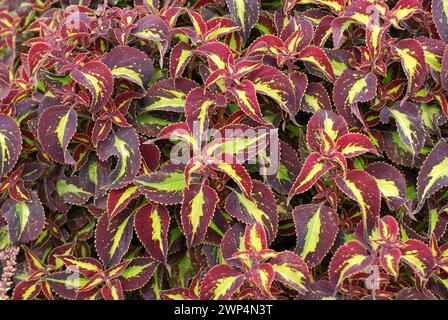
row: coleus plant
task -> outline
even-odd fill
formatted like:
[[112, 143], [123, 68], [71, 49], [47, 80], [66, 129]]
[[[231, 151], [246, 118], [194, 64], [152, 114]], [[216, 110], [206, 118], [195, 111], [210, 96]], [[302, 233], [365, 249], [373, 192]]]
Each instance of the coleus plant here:
[[177, 1], [61, 1], [10, 1], [0, 8], [0, 247], [20, 247], [10, 298], [17, 299], [442, 299], [448, 298], [448, 251], [446, 229], [448, 222], [448, 151], [446, 122], [448, 115], [448, 17], [445, 0], [395, 0]]

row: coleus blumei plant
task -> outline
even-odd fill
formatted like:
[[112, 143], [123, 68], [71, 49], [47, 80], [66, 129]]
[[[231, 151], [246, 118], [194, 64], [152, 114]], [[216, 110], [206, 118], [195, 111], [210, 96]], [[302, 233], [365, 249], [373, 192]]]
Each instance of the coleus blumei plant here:
[[0, 251], [20, 250], [14, 261], [0, 262], [2, 296], [14, 299], [155, 299], [178, 300], [215, 299], [448, 299], [448, 150], [446, 122], [448, 118], [448, 13], [445, 0], [305, 0], [267, 1], [248, 0], [48, 1], [10, 1], [0, 7]]

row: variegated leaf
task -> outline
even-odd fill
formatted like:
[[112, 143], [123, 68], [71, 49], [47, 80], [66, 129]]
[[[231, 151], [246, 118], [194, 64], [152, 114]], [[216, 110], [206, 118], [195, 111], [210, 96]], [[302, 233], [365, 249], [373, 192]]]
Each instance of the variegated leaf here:
[[345, 194], [358, 203], [361, 212], [363, 229], [366, 234], [370, 234], [377, 221], [380, 211], [380, 191], [375, 179], [365, 171], [359, 170], [353, 170], [348, 172], [346, 178], [338, 176], [335, 181], [340, 190], [344, 192]]
[[343, 117], [334, 113], [333, 111], [321, 109], [316, 111], [310, 119], [307, 126], [307, 134], [306, 136], [308, 147], [315, 152], [327, 152], [332, 149], [339, 138], [348, 133], [348, 130], [346, 122]]
[[120, 262], [123, 256], [129, 248], [133, 233], [133, 214], [128, 211], [130, 210], [125, 210], [111, 219], [109, 219], [107, 213], [104, 213], [99, 220], [97, 225], [95, 246], [99, 257], [105, 266], [108, 267], [112, 266]]
[[189, 186], [184, 192], [184, 196], [181, 211], [181, 216], [182, 228], [187, 240], [187, 246], [192, 247], [198, 245], [204, 238], [208, 227], [215, 211], [216, 205], [219, 199], [217, 194], [214, 189], [207, 185], [194, 183], [189, 185]]
[[170, 217], [167, 210], [164, 206], [157, 204], [149, 203], [138, 209], [135, 217], [134, 226], [138, 237], [145, 247], [150, 256], [156, 260], [161, 262], [165, 262], [168, 254], [168, 233], [170, 222]]
[[434, 22], [441, 39], [447, 44], [448, 44], [448, 5], [445, 0], [432, 0], [432, 11]]
[[[366, 73], [358, 71], [349, 70], [345, 70], [334, 84], [333, 95], [334, 103], [337, 111], [341, 115], [348, 121], [352, 118], [353, 106], [357, 104], [355, 103], [368, 101], [374, 99], [377, 94], [377, 78], [375, 74], [371, 73]], [[360, 117], [355, 114], [358, 118]]]
[[294, 195], [302, 193], [308, 190], [327, 172], [334, 167], [334, 164], [321, 156], [319, 153], [314, 152], [307, 157], [299, 174], [295, 180], [289, 192], [288, 197], [289, 201]]
[[261, 124], [268, 125], [270, 124], [262, 115], [260, 106], [257, 99], [256, 92], [256, 88], [253, 82], [246, 79], [239, 84], [233, 87], [231, 91], [237, 102], [241, 110], [252, 119], [257, 122]]
[[272, 266], [275, 272], [275, 280], [282, 282], [285, 285], [297, 291], [301, 294], [305, 294], [309, 289], [310, 282], [308, 266], [302, 259], [292, 252], [288, 251], [284, 251], [274, 256], [276, 257], [271, 258], [269, 262]]
[[228, 300], [232, 298], [232, 297], [241, 286], [244, 280], [244, 276], [227, 265], [222, 264], [214, 267], [207, 273], [202, 281], [200, 288], [200, 298], [206, 300]]
[[395, 103], [392, 107], [383, 109], [380, 114], [382, 122], [387, 123], [390, 116], [394, 117], [401, 140], [401, 142], [409, 148], [414, 158], [420, 153], [425, 141], [425, 131], [420, 109], [414, 104], [407, 102], [403, 103]]
[[102, 109], [103, 107], [111, 97], [113, 89], [113, 78], [110, 69], [103, 63], [97, 60], [93, 60], [70, 72], [70, 75], [74, 81], [81, 85], [89, 90], [92, 96], [91, 102], [92, 112], [95, 113]]
[[242, 190], [245, 195], [249, 196], [253, 189], [253, 185], [252, 180], [250, 176], [242, 165], [238, 163], [234, 157], [228, 156], [225, 154], [223, 154], [223, 159], [230, 159], [230, 162], [218, 161], [217, 163], [213, 163], [211, 166], [214, 170], [223, 172], [229, 176], [238, 186]]
[[108, 195], [107, 202], [107, 212], [110, 218], [112, 218], [126, 208], [127, 205], [134, 199], [138, 197], [140, 193], [137, 186], [131, 184], [131, 185], [125, 187], [120, 189], [111, 190]]
[[52, 106], [45, 109], [39, 117], [38, 130], [38, 137], [45, 152], [47, 152], [50, 157], [57, 162], [75, 165], [76, 162], [67, 150], [70, 141], [76, 132], [77, 126], [77, 115], [73, 108], [61, 105], [59, 106]]
[[182, 193], [186, 186], [184, 172], [183, 168], [181, 168], [172, 164], [164, 165], [161, 170], [148, 174], [142, 175], [137, 177], [134, 182], [138, 185], [140, 190], [149, 200], [164, 204], [170, 205], [180, 203], [182, 202]]
[[111, 284], [107, 284], [101, 288], [101, 293], [104, 299], [107, 300], [123, 300], [123, 291], [121, 283], [118, 279], [113, 280], [109, 283]]
[[138, 289], [142, 287], [149, 281], [157, 267], [159, 263], [147, 257], [136, 257], [138, 258], [133, 258], [121, 274], [119, 278], [121, 283], [123, 291], [130, 291]]
[[31, 196], [31, 201], [23, 202], [19, 202], [9, 199], [4, 202], [1, 208], [2, 215], [8, 223], [9, 238], [13, 244], [24, 243], [37, 239], [44, 227], [45, 219], [44, 209], [36, 193], [32, 191]]
[[1, 114], [0, 117], [0, 178], [9, 173], [14, 167], [17, 161], [22, 148], [22, 137], [20, 129], [14, 120], [11, 116]]
[[93, 194], [85, 189], [79, 178], [75, 176], [68, 178], [62, 178], [57, 181], [56, 186], [56, 191], [58, 194], [65, 202], [73, 204], [81, 205], [87, 202]]
[[139, 149], [140, 142], [134, 128], [131, 127], [127, 128], [120, 128], [111, 132], [107, 139], [98, 145], [97, 154], [100, 160], [104, 161], [108, 159], [112, 156], [117, 156], [117, 163], [114, 169], [109, 176], [110, 183], [107, 186], [107, 188], [113, 189], [122, 187], [133, 181], [139, 170], [141, 162], [141, 157]]
[[344, 280], [349, 277], [361, 272], [370, 265], [373, 259], [365, 247], [357, 241], [351, 241], [340, 247], [335, 253], [331, 261], [329, 268], [329, 278], [331, 283], [335, 289], [339, 289], [342, 285]]
[[145, 53], [135, 48], [126, 46], [119, 46], [112, 49], [105, 58], [104, 62], [109, 68], [113, 77], [116, 78], [124, 78], [138, 85], [145, 91], [154, 71], [153, 62]]
[[254, 224], [259, 223], [264, 227], [267, 233], [269, 243], [273, 241], [277, 233], [278, 225], [278, 217], [277, 206], [271, 190], [266, 185], [261, 182], [254, 180], [252, 193], [251, 195], [252, 199], [249, 198], [244, 194], [234, 190], [226, 199], [225, 207], [229, 214], [241, 221], [248, 224]]
[[339, 221], [338, 216], [333, 209], [321, 203], [322, 204], [310, 204], [297, 206], [293, 211], [293, 215], [296, 232], [297, 244], [295, 251], [310, 267], [317, 265], [325, 256], [333, 244], [339, 229]]
[[433, 194], [441, 188], [448, 186], [448, 144], [443, 141], [439, 141], [439, 142], [430, 153], [424, 163], [419, 173], [417, 180], [417, 188], [418, 204], [415, 210], [417, 213], [422, 208], [425, 201], [427, 199]]
[[377, 162], [370, 164], [366, 167], [365, 171], [374, 177], [381, 193], [381, 194], [389, 208], [392, 210], [396, 210], [404, 204], [406, 200], [406, 181], [400, 171], [391, 165], [383, 162]]
[[257, 0], [226, 0], [227, 5], [230, 11], [232, 19], [236, 22], [241, 29], [242, 34], [244, 39], [247, 39], [251, 30], [255, 24], [258, 20], [259, 10], [259, 4]]
[[308, 63], [322, 72], [325, 76], [330, 82], [334, 82], [336, 79], [333, 68], [329, 59], [326, 53], [321, 48], [314, 46], [309, 46], [304, 49], [300, 51], [298, 55], [298, 59], [305, 62], [306, 64]]
[[274, 269], [272, 265], [268, 263], [261, 263], [263, 264], [253, 266], [250, 271], [250, 278], [260, 292], [261, 291], [265, 296], [269, 297], [271, 294], [270, 292], [273, 281], [274, 281], [275, 273]]
[[402, 65], [408, 79], [408, 94], [416, 93], [421, 87], [423, 85], [426, 78], [427, 70], [427, 64], [426, 66], [424, 51], [422, 45], [417, 40], [411, 39], [404, 39], [397, 43], [394, 48], [394, 52], [398, 55], [402, 63]]
[[169, 79], [160, 81], [155, 84], [149, 89], [144, 101], [144, 106], [141, 110], [142, 112], [157, 111], [163, 111], [184, 112], [185, 100], [186, 96], [191, 90], [197, 86], [193, 81], [181, 78], [179, 78], [174, 81]]
[[435, 265], [435, 260], [430, 248], [422, 242], [414, 239], [409, 239], [411, 240], [406, 241], [404, 247], [400, 248], [401, 254], [401, 261], [410, 266], [419, 277], [426, 280], [432, 271]]
[[304, 95], [302, 102], [300, 106], [300, 109], [307, 112], [313, 113], [320, 109], [324, 109], [331, 110], [331, 104], [330, 99], [327, 92], [323, 86], [319, 83], [314, 82], [309, 84]]
[[187, 42], [181, 42], [175, 46], [171, 51], [170, 60], [170, 74], [173, 79], [175, 79], [181, 76], [185, 68], [193, 55], [193, 49]]
[[291, 120], [295, 123], [296, 104], [295, 90], [287, 76], [275, 68], [268, 66], [261, 66], [260, 68], [250, 73], [247, 79], [253, 82], [256, 91], [261, 94], [266, 95], [273, 99], [283, 110], [287, 112]]
[[63, 255], [58, 257], [64, 264], [68, 269], [75, 272], [75, 271], [80, 273], [86, 277], [90, 278], [94, 276], [98, 272], [102, 271], [102, 267], [101, 263], [97, 260], [89, 257], [81, 258], [77, 258], [71, 255]]
[[268, 249], [267, 236], [264, 226], [260, 223], [256, 223], [254, 224], [250, 224], [246, 225], [244, 233], [244, 250], [252, 252], [258, 252], [260, 253], [265, 250]]

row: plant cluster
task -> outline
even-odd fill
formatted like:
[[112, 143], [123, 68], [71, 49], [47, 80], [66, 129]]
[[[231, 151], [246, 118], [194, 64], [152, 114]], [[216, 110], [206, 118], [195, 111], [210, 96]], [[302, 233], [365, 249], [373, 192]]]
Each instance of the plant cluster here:
[[448, 8], [446, 0], [294, 0], [279, 1], [235, 0], [114, 0], [12, 1], [0, 6], [0, 272], [1, 298], [29, 299], [448, 299], [448, 155], [447, 131], [448, 108]]

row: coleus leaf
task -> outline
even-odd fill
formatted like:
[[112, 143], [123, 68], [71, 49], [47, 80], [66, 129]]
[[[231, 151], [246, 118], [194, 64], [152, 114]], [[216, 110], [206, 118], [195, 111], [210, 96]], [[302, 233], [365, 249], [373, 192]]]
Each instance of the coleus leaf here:
[[441, 188], [448, 185], [448, 144], [443, 141], [439, 141], [439, 142], [430, 153], [424, 163], [417, 178], [417, 188], [418, 204], [415, 212], [420, 211], [423, 206], [425, 200]]
[[79, 178], [81, 184], [83, 189], [93, 194], [96, 199], [101, 195], [105, 193], [103, 187], [107, 185], [109, 179], [109, 175], [110, 171], [106, 167], [105, 169], [103, 164], [97, 160], [96, 156], [91, 155], [84, 166], [80, 169]]
[[327, 92], [323, 86], [319, 83], [314, 82], [310, 83], [306, 89], [302, 102], [299, 108], [304, 111], [313, 113], [320, 109], [324, 109], [331, 110], [331, 104], [330, 99]]
[[169, 28], [164, 20], [160, 16], [154, 15], [148, 15], [140, 19], [136, 27], [133, 31], [134, 35], [143, 39], [155, 41], [163, 41], [168, 39], [170, 35]]
[[91, 102], [92, 112], [95, 113], [102, 109], [103, 107], [111, 97], [113, 89], [113, 79], [110, 69], [103, 63], [95, 59], [84, 64], [71, 72], [70, 75], [74, 81], [89, 90], [92, 96]]
[[73, 204], [81, 205], [87, 202], [93, 194], [84, 188], [78, 177], [74, 176], [69, 178], [62, 178], [57, 181], [56, 186], [56, 192], [62, 197], [65, 202]]
[[300, 205], [295, 208], [292, 213], [296, 230], [297, 244], [295, 251], [310, 267], [318, 265], [330, 249], [334, 242], [339, 229], [339, 220], [336, 211], [322, 203], [320, 204], [314, 204]]
[[267, 233], [269, 243], [273, 241], [276, 235], [278, 227], [278, 217], [277, 206], [272, 192], [264, 183], [254, 180], [252, 193], [251, 194], [251, 199], [242, 193], [233, 190], [226, 199], [225, 207], [228, 213], [237, 219], [248, 224], [254, 224], [259, 223], [264, 227]]
[[234, 60], [233, 56], [232, 51], [228, 46], [220, 42], [212, 42], [203, 45], [194, 51], [194, 54], [206, 57], [211, 71], [215, 71], [221, 69], [226, 69], [227, 65], [234, 65]]
[[73, 108], [61, 105], [59, 106], [52, 106], [45, 109], [40, 116], [38, 126], [38, 132], [39, 140], [45, 152], [47, 152], [50, 157], [57, 162], [75, 165], [76, 163], [72, 156], [71, 156], [67, 150], [68, 145], [72, 137], [75, 135], [77, 127], [77, 115]]
[[9, 238], [13, 244], [24, 243], [37, 239], [44, 227], [45, 219], [44, 209], [36, 193], [32, 191], [31, 196], [31, 201], [18, 202], [8, 198], [3, 204], [1, 208], [2, 215], [8, 223]]
[[[447, 92], [448, 90], [448, 48], [445, 48], [445, 49], [442, 60], [441, 73], [441, 81], [442, 85]], [[444, 104], [448, 104], [446, 100], [445, 96], [442, 95], [442, 99], [444, 100]], [[447, 112], [446, 109], [443, 108], [443, 105], [442, 108], [444, 111], [446, 116]]]
[[297, 291], [301, 294], [305, 294], [309, 289], [310, 282], [308, 266], [302, 259], [292, 252], [288, 251], [283, 251], [274, 257], [270, 259], [269, 263], [273, 268], [275, 272], [275, 280], [282, 282], [285, 285]]
[[298, 59], [305, 62], [310, 64], [314, 67], [321, 71], [330, 82], [334, 82], [336, 79], [333, 68], [329, 59], [326, 53], [320, 48], [316, 46], [309, 46], [304, 49], [300, 51], [298, 55]]
[[163, 66], [163, 59], [165, 54], [168, 47], [168, 42], [171, 36], [169, 27], [164, 19], [157, 15], [146, 15], [138, 21], [136, 28], [131, 32], [137, 37], [149, 41], [155, 41], [159, 49], [160, 57], [159, 63], [162, 68]]
[[193, 55], [193, 49], [187, 42], [181, 42], [172, 48], [170, 58], [170, 74], [173, 79], [177, 78], [181, 76], [185, 68]]
[[368, 165], [364, 170], [372, 176], [373, 176], [386, 203], [391, 210], [396, 210], [404, 204], [406, 200], [406, 182], [403, 176], [400, 171], [391, 165], [383, 162], [376, 162]]
[[123, 188], [112, 190], [109, 192], [107, 200], [107, 212], [110, 218], [112, 218], [126, 208], [129, 203], [140, 195], [138, 188], [139, 187], [134, 185], [130, 185]]
[[368, 137], [362, 134], [356, 133], [349, 133], [339, 138], [336, 144], [337, 150], [346, 158], [351, 158], [362, 154], [366, 152], [370, 152], [379, 155], [379, 154], [375, 147], [371, 141]]
[[252, 119], [257, 122], [261, 124], [267, 125], [271, 124], [266, 120], [265, 120], [261, 112], [261, 109], [257, 99], [256, 92], [256, 88], [253, 82], [246, 79], [236, 86], [232, 87], [231, 92], [235, 98], [241, 110]]
[[259, 10], [259, 4], [257, 0], [248, 0], [244, 1], [240, 0], [226, 0], [227, 5], [230, 11], [232, 19], [236, 22], [241, 29], [242, 35], [244, 39], [247, 39], [251, 30], [255, 24], [258, 20]]
[[275, 272], [273, 266], [268, 263], [261, 263], [263, 264], [256, 265], [251, 268], [249, 273], [251, 281], [254, 283], [258, 290], [262, 292], [264, 295], [269, 297], [271, 294], [270, 289], [274, 280]]
[[435, 265], [435, 260], [430, 248], [422, 242], [414, 239], [410, 239], [405, 242], [403, 248], [400, 248], [401, 254], [401, 260], [408, 265], [414, 270], [417, 275], [423, 279], [427, 279], [432, 270]]
[[370, 234], [377, 221], [380, 211], [380, 191], [375, 179], [365, 171], [359, 170], [351, 170], [346, 177], [338, 176], [335, 181], [339, 189], [352, 199], [357, 202], [361, 211], [363, 228], [365, 233]]
[[424, 126], [421, 114], [421, 110], [414, 104], [407, 102], [403, 103], [395, 103], [392, 107], [383, 109], [380, 115], [382, 122], [387, 123], [390, 116], [392, 116], [395, 120], [402, 143], [409, 148], [414, 158], [420, 153], [425, 141], [425, 135]]
[[[273, 174], [266, 174], [265, 177], [267, 184], [269, 185], [278, 192], [282, 194], [287, 194], [291, 188], [294, 181], [294, 177], [298, 176], [300, 172], [300, 167], [296, 164], [300, 163], [299, 157], [296, 154], [292, 147], [281, 140], [279, 145], [280, 151], [280, 159], [278, 163], [278, 170]], [[259, 157], [262, 158], [261, 154]]]
[[307, 135], [306, 136], [307, 143], [310, 149], [316, 152], [322, 152], [320, 151], [328, 152], [334, 145], [339, 138], [348, 133], [347, 125], [343, 117], [329, 110], [320, 109], [313, 114], [308, 123]]
[[335, 166], [332, 162], [328, 161], [326, 158], [322, 157], [319, 153], [314, 152], [308, 156], [299, 174], [295, 180], [289, 192], [288, 197], [289, 201], [293, 196], [297, 194], [302, 193], [308, 190], [327, 172]]
[[212, 108], [216, 103], [212, 94], [199, 87], [190, 91], [186, 98], [185, 105], [185, 113], [186, 121], [193, 133], [198, 135], [195, 139], [202, 139], [198, 141], [200, 141], [208, 139], [204, 135], [209, 125], [210, 115]]
[[105, 266], [108, 267], [112, 266], [120, 262], [122, 257], [127, 251], [130, 245], [133, 233], [133, 214], [128, 211], [130, 210], [125, 210], [111, 219], [109, 219], [107, 213], [103, 214], [97, 223], [95, 247], [99, 257]]
[[104, 299], [107, 300], [123, 300], [123, 291], [121, 283], [118, 279], [113, 280], [109, 283], [111, 284], [107, 284], [101, 288], [101, 293]]
[[104, 62], [109, 68], [111, 73], [114, 78], [124, 78], [138, 85], [145, 90], [153, 75], [154, 69], [152, 60], [143, 52], [135, 48], [124, 46], [119, 46], [112, 49], [105, 58]]
[[22, 137], [20, 129], [14, 120], [14, 119], [7, 115], [0, 114], [0, 177], [2, 177], [10, 172], [14, 167], [17, 161], [22, 148]]
[[394, 51], [400, 58], [404, 70], [408, 79], [408, 95], [417, 92], [421, 87], [423, 85], [426, 78], [427, 70], [427, 64], [426, 66], [424, 51], [421, 44], [417, 40], [411, 39], [404, 39], [397, 43], [394, 47]]
[[361, 272], [370, 265], [373, 259], [370, 255], [365, 247], [356, 241], [351, 241], [340, 247], [335, 253], [331, 261], [329, 268], [329, 279], [335, 289], [339, 289], [342, 285], [344, 280], [349, 277]]
[[168, 254], [168, 233], [170, 222], [170, 217], [167, 210], [164, 206], [157, 204], [149, 203], [138, 209], [135, 218], [134, 225], [137, 235], [151, 257], [160, 262], [165, 262]]
[[69, 270], [78, 272], [85, 276], [89, 278], [93, 277], [94, 275], [102, 270], [102, 266], [100, 262], [93, 258], [88, 257], [82, 258], [77, 258], [71, 255], [62, 255], [58, 257], [64, 264]]
[[200, 289], [200, 298], [206, 300], [227, 300], [232, 298], [232, 297], [241, 286], [244, 280], [244, 276], [229, 266], [224, 264], [213, 267], [205, 276], [201, 284]]
[[224, 159], [231, 159], [230, 163], [219, 161], [210, 166], [215, 170], [223, 172], [228, 175], [231, 179], [235, 181], [244, 194], [248, 196], [250, 195], [253, 189], [253, 185], [252, 180], [250, 176], [242, 165], [238, 163], [234, 157], [227, 156], [226, 154], [223, 154]]
[[140, 190], [149, 200], [164, 204], [170, 205], [174, 204], [181, 203], [183, 198], [183, 191], [186, 187], [183, 167], [176, 166], [172, 164], [167, 164], [158, 171], [148, 174], [142, 175], [137, 177], [134, 182], [138, 185]]
[[268, 249], [267, 235], [265, 229], [261, 223], [252, 224], [246, 225], [244, 233], [244, 248], [246, 251], [257, 252], [261, 252]]
[[420, 1], [418, 0], [399, 0], [392, 10], [389, 13], [389, 21], [391, 21], [394, 26], [398, 28], [398, 23], [401, 21], [407, 20], [408, 19], [417, 12], [421, 10], [422, 10], [422, 5]]
[[214, 214], [216, 205], [219, 199], [215, 190], [209, 186], [204, 184], [197, 184], [195, 183], [190, 185], [184, 192], [184, 196], [181, 211], [181, 216], [182, 228], [186, 237], [188, 247], [196, 246], [204, 239], [207, 228]]
[[208, 41], [214, 40], [239, 30], [239, 26], [231, 19], [220, 17], [210, 19], [206, 22], [207, 28], [207, 32], [205, 36], [205, 40]]
[[60, 296], [66, 299], [74, 300], [75, 299], [81, 299], [95, 294], [97, 290], [93, 289], [94, 292], [78, 293], [78, 290], [86, 284], [90, 279], [82, 275], [78, 272], [58, 272], [52, 274], [45, 277], [45, 281], [49, 284], [52, 290]]
[[38, 296], [41, 291], [41, 285], [38, 280], [39, 279], [30, 279], [32, 280], [27, 280], [19, 282], [15, 287], [13, 293], [12, 299], [15, 300], [33, 300]]
[[358, 71], [349, 70], [345, 70], [337, 80], [336, 80], [333, 91], [333, 98], [336, 109], [340, 115], [344, 116], [347, 121], [351, 120], [351, 115], [353, 108], [352, 106], [359, 102], [365, 102], [374, 99], [377, 93], [377, 77], [372, 73], [366, 73]]
[[159, 263], [147, 257], [136, 257], [138, 258], [133, 258], [127, 266], [123, 271], [118, 279], [121, 283], [123, 291], [130, 291], [138, 289], [142, 287], [149, 281], [157, 267]]
[[[269, 143], [271, 137], [277, 135], [277, 130], [271, 128], [271, 132], [261, 132], [262, 130], [260, 127], [260, 131], [257, 135], [254, 130], [249, 127], [242, 125], [243, 126], [238, 125], [234, 126], [230, 125], [231, 126], [226, 126], [216, 133], [214, 140], [206, 145], [202, 150], [203, 154], [214, 159], [219, 159], [225, 161], [231, 161], [235, 158], [240, 164], [255, 158], [254, 157], [261, 154], [266, 148]], [[222, 134], [223, 134], [225, 138], [221, 138]], [[225, 156], [229, 157], [227, 160]]]
[[296, 122], [294, 117], [297, 111], [296, 106], [295, 90], [291, 83], [290, 79], [277, 69], [269, 66], [262, 66], [250, 73], [246, 79], [250, 80], [254, 84], [256, 92], [268, 96], [278, 103], [281, 108], [286, 111], [293, 122]]
[[10, 82], [9, 73], [8, 69], [6, 65], [2, 63], [0, 63], [0, 100], [4, 98], [9, 94], [11, 87]]
[[448, 44], [448, 10], [446, 2], [443, 0], [432, 0], [432, 11], [434, 22], [441, 39], [447, 44]]
[[108, 159], [112, 156], [117, 156], [117, 163], [114, 169], [109, 176], [110, 183], [105, 187], [112, 189], [119, 188], [133, 181], [139, 170], [141, 162], [141, 157], [139, 149], [140, 142], [134, 128], [130, 127], [128, 128], [120, 128], [111, 132], [106, 140], [98, 144], [97, 154], [99, 159], [104, 161]]
[[169, 79], [160, 81], [155, 84], [149, 89], [144, 101], [144, 106], [141, 111], [145, 112], [158, 110], [163, 111], [184, 112], [186, 94], [198, 85], [196, 83], [188, 79], [178, 78], [174, 82]]
[[401, 257], [401, 253], [400, 249], [396, 248], [392, 248], [382, 247], [380, 253], [380, 262], [381, 266], [385, 269], [387, 273], [392, 275], [395, 279], [398, 277], [399, 271], [399, 265]]

